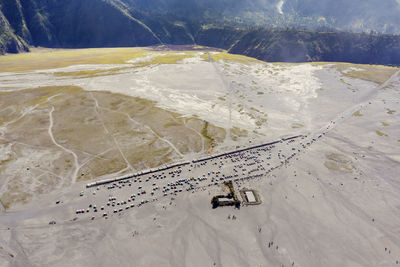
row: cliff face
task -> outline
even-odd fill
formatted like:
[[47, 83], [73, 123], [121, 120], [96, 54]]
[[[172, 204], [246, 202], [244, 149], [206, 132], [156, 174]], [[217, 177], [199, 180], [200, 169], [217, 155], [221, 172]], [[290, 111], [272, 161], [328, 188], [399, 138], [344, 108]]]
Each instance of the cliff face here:
[[375, 35], [359, 33], [331, 32], [320, 32], [292, 29], [241, 29], [230, 27], [215, 28], [211, 27], [206, 29], [202, 29], [197, 35], [197, 42], [202, 45], [218, 47], [227, 49], [232, 53], [244, 55], [256, 58], [264, 61], [277, 62], [298, 62], [319, 61], [346, 62], [368, 64], [400, 65], [400, 35]]
[[0, 42], [4, 44], [0, 48], [0, 53], [11, 52], [9, 53], [14, 53], [28, 50], [28, 45], [47, 45], [54, 44], [54, 42], [51, 30], [51, 25], [48, 20], [47, 7], [47, 0], [46, 2], [39, 0], [3, 0], [0, 4]]
[[13, 30], [9, 22], [4, 15], [0, 9], [0, 54], [7, 52], [16, 53], [23, 51], [28, 51], [28, 47], [26, 44], [21, 38], [14, 34]]
[[[127, 10], [125, 5], [120, 1], [90, 0], [85, 1], [75, 0], [64, 1], [58, 0], [4, 0], [4, 3], [0, 6], [2, 25], [0, 31], [4, 32], [0, 40], [4, 40], [1, 52], [18, 52], [14, 48], [13, 42], [19, 40], [23, 40], [30, 45], [56, 47], [87, 47], [110, 46], [138, 46], [158, 44], [162, 41], [154, 34], [150, 28], [141, 21], [132, 16]], [[14, 37], [14, 41], [10, 41], [10, 36]]]

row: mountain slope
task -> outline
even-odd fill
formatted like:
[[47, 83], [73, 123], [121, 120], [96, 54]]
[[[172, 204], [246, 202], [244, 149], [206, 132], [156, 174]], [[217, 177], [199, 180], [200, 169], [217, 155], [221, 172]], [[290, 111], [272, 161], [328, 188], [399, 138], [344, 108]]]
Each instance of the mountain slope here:
[[[329, 29], [331, 27], [362, 30], [373, 28], [383, 31], [396, 31], [396, 27], [400, 26], [400, 16], [393, 15], [400, 11], [399, 4], [394, 0], [389, 0], [380, 6], [375, 13], [368, 9], [379, 4], [375, 0], [344, 2], [335, 2], [324, 0], [317, 3], [313, 0], [302, 1], [294, 0], [248, 0], [233, 2], [226, 0], [188, 0], [184, 2], [177, 0], [72, 0], [68, 1], [56, 0], [3, 0], [0, 4], [0, 53], [27, 51], [28, 45], [35, 46], [76, 48], [95, 47], [148, 46], [162, 44], [198, 44], [227, 49], [234, 53], [242, 54], [268, 61], [342, 61], [358, 63], [389, 64], [400, 65], [400, 37], [395, 35], [344, 33]], [[285, 24], [316, 28], [320, 30], [284, 29]], [[262, 24], [262, 27], [246, 26]], [[352, 10], [344, 10], [349, 6]], [[397, 26], [392, 23], [399, 21]]]
[[0, 9], [0, 54], [7, 52], [16, 53], [22, 51], [26, 51], [29, 49], [28, 48], [24, 41], [13, 33], [13, 31], [8, 21]]
[[[95, 0], [81, 1], [77, 0], [67, 1], [51, 0], [47, 1], [33, 0], [7, 0], [0, 9], [3, 11], [5, 20], [4, 25], [11, 25], [11, 29], [8, 27], [1, 28], [9, 35], [13, 34], [23, 39], [28, 43], [32, 45], [59, 47], [86, 47], [109, 46], [137, 46], [158, 44], [162, 41], [154, 34], [150, 28], [127, 12], [126, 7], [122, 2], [118, 1]], [[12, 52], [12, 48], [5, 51]]]
[[220, 0], [188, 0], [184, 1], [176, 0], [125, 0], [130, 6], [134, 6], [138, 9], [153, 13], [162, 14], [172, 14], [178, 17], [185, 18], [191, 20], [205, 22], [213, 22], [220, 25], [222, 23], [240, 25], [270, 27], [304, 27], [310, 29], [328, 28], [345, 31], [375, 31], [383, 33], [400, 33], [400, 2], [395, 0], [354, 0], [350, 1], [340, 0], [244, 0], [240, 1]]
[[55, 3], [52, 8], [63, 10], [62, 14], [51, 13], [50, 18], [56, 30], [55, 35], [60, 46], [79, 47], [114, 46], [138, 46], [161, 43], [160, 41], [148, 27], [133, 17], [113, 1], [100, 1], [96, 0], [86, 1], [73, 0], [73, 1]]
[[267, 61], [303, 62], [310, 61], [321, 61], [352, 62], [364, 64], [387, 64], [398, 65], [400, 62], [400, 36], [384, 35], [371, 35], [359, 33], [327, 32], [319, 32], [289, 29], [285, 30], [260, 29], [247, 32], [238, 42], [236, 42], [230, 50], [231, 53], [241, 54]]

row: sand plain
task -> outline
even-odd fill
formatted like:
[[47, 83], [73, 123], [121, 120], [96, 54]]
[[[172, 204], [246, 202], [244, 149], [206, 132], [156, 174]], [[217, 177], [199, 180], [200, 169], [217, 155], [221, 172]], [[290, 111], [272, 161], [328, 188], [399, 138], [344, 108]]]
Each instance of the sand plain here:
[[[0, 264], [6, 266], [107, 266], [112, 264], [122, 266], [215, 266], [396, 266], [400, 260], [399, 218], [400, 188], [398, 179], [400, 156], [398, 150], [400, 135], [399, 125], [400, 77], [398, 69], [384, 67], [333, 63], [289, 64], [262, 62], [218, 51], [157, 51], [136, 48], [112, 50], [48, 51], [23, 55], [18, 58], [0, 57], [0, 177], [2, 212], [0, 219]], [[298, 153], [285, 164], [260, 178], [235, 182], [236, 187], [257, 188], [264, 203], [254, 207], [210, 209], [211, 196], [225, 191], [218, 185], [168, 196], [142, 206], [104, 218], [77, 217], [74, 210], [97, 201], [110, 192], [104, 187], [95, 195], [84, 187], [88, 181], [127, 174], [167, 163], [206, 156], [213, 144], [213, 154], [298, 134], [307, 135], [309, 139], [303, 143], [289, 143]], [[263, 160], [272, 166], [279, 165], [283, 156], [294, 152], [288, 143], [276, 145]], [[222, 168], [226, 174], [234, 172], [230, 164]], [[207, 169], [198, 168], [196, 175], [207, 174]], [[26, 68], [20, 64], [32, 57]], [[52, 53], [47, 61], [42, 53]], [[50, 220], [55, 220], [57, 225], [48, 225]], [[210, 62], [207, 52], [211, 54], [214, 63]], [[151, 188], [151, 182], [143, 184]]]

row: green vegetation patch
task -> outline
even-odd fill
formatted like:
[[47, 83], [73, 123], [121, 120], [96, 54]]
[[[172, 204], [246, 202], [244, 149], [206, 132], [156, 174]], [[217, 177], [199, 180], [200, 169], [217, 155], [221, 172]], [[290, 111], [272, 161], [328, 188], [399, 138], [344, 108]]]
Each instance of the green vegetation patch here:
[[328, 153], [325, 155], [328, 161], [325, 161], [324, 166], [330, 170], [345, 173], [351, 173], [355, 167], [351, 164], [351, 159], [345, 155], [337, 153]]
[[209, 145], [211, 148], [215, 146], [215, 140], [209, 135], [208, 130], [209, 123], [206, 121], [205, 120], [203, 128], [201, 130], [201, 135], [207, 140], [208, 140]]
[[294, 129], [303, 128], [304, 126], [304, 124], [300, 123], [292, 123], [291, 127]]
[[231, 139], [235, 141], [239, 138], [246, 137], [248, 136], [248, 131], [244, 129], [241, 129], [235, 126], [236, 127], [232, 127], [230, 130]]
[[359, 110], [355, 112], [354, 111], [353, 116], [355, 116], [360, 117], [364, 115], [360, 112], [360, 110]]
[[327, 155], [326, 153], [326, 158], [333, 161], [340, 163], [347, 163], [351, 162], [351, 159], [346, 156], [342, 154], [334, 153], [328, 153]]
[[353, 166], [345, 164], [341, 164], [336, 162], [330, 161], [326, 161], [324, 164], [324, 166], [328, 169], [332, 171], [336, 171], [344, 173], [351, 173], [353, 170]]
[[388, 134], [382, 132], [378, 130], [378, 131], [375, 132], [380, 136], [388, 136]]
[[393, 115], [396, 111], [396, 110], [387, 109], [387, 114]]

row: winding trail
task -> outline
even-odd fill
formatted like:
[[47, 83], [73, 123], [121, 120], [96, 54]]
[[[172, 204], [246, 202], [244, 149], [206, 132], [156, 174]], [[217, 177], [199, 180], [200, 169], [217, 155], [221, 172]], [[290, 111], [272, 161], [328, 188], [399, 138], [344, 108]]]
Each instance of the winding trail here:
[[72, 183], [76, 183], [77, 177], [78, 172], [80, 168], [78, 160], [78, 157], [75, 152], [61, 145], [55, 140], [52, 130], [54, 124], [53, 117], [53, 113], [55, 109], [53, 105], [49, 113], [50, 125], [49, 123], [48, 133], [52, 141], [55, 145], [63, 150], [68, 153], [72, 155], [74, 159], [75, 170], [73, 171], [71, 179]]

